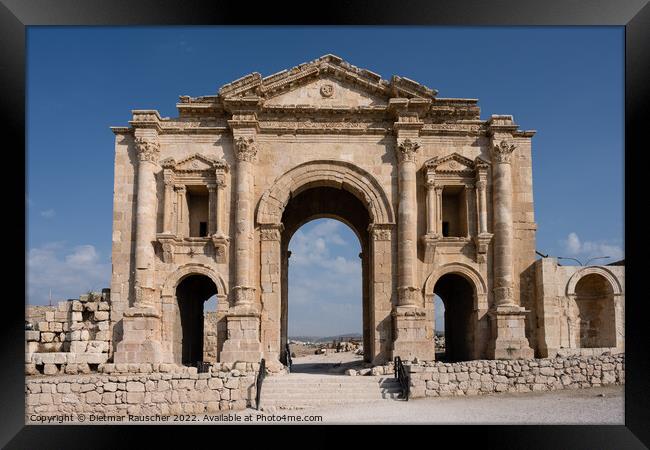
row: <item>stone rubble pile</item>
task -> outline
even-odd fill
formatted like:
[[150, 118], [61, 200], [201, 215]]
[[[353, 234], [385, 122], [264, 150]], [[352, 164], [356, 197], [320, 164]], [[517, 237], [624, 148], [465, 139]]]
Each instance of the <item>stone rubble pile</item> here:
[[62, 373], [75, 374], [79, 372], [88, 373], [108, 360], [111, 347], [110, 306], [110, 289], [105, 289], [100, 293], [91, 293], [81, 296], [77, 299], [59, 302], [56, 310], [46, 312], [44, 321], [37, 322], [34, 330], [26, 330], [25, 371], [27, 375], [43, 374], [50, 375]]

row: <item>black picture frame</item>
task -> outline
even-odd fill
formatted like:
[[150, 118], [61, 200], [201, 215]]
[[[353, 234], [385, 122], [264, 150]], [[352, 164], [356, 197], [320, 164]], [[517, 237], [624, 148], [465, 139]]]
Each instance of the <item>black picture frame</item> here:
[[[650, 403], [648, 337], [646, 298], [641, 294], [644, 263], [640, 260], [645, 207], [643, 184], [637, 188], [636, 181], [644, 181], [640, 159], [648, 147], [644, 132], [648, 123], [650, 67], [650, 7], [647, 0], [551, 0], [541, 1], [523, 0], [387, 1], [327, 2], [316, 4], [292, 2], [221, 2], [194, 0], [0, 0], [0, 82], [3, 137], [14, 145], [3, 145], [5, 158], [13, 156], [12, 169], [4, 172], [11, 196], [5, 196], [5, 212], [25, 211], [25, 203], [16, 186], [26, 186], [25, 145], [25, 39], [27, 26], [164, 25], [290, 25], [341, 25], [550, 26], [625, 26], [625, 202], [638, 207], [625, 211], [626, 231], [625, 248], [627, 305], [626, 322], [625, 426], [471, 426], [460, 428], [453, 426], [421, 427], [422, 436], [417, 437], [386, 427], [382, 433], [366, 432], [363, 437], [367, 445], [373, 436], [381, 441], [390, 434], [407, 445], [443, 444], [443, 437], [451, 437], [453, 442], [460, 443], [469, 438], [477, 439], [483, 448], [574, 448], [597, 449], [643, 448], [650, 445], [649, 407]], [[24, 421], [24, 306], [17, 299], [24, 286], [25, 272], [15, 263], [16, 276], [4, 278], [17, 288], [17, 295], [4, 295], [3, 311], [1, 375], [2, 385], [0, 444], [9, 448], [111, 448], [136, 446], [135, 438], [145, 436], [151, 441], [183, 436], [188, 447], [229, 445], [224, 437], [227, 428], [146, 426], [25, 426]], [[239, 445], [249, 446], [249, 438], [258, 435], [268, 438], [278, 436], [277, 444], [284, 445], [291, 441], [284, 426], [266, 428], [262, 434], [245, 432], [235, 426], [228, 429], [239, 433]], [[484, 45], [482, 51], [498, 53], [499, 58], [509, 57], [506, 47]], [[25, 253], [25, 242], [9, 238], [17, 248], [12, 252], [6, 247], [5, 256]], [[11, 220], [12, 228], [25, 229], [26, 221]], [[318, 434], [323, 441], [330, 436]]]

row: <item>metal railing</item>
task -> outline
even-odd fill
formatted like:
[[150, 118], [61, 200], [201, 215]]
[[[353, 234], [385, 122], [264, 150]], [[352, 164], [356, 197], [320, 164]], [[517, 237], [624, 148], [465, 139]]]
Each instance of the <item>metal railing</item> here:
[[265, 377], [265, 360], [263, 357], [260, 362], [259, 371], [257, 376], [256, 385], [256, 409], [258, 410], [260, 409], [261, 393], [262, 384]]
[[394, 359], [394, 371], [395, 377], [399, 383], [402, 390], [402, 397], [407, 401], [409, 400], [410, 392], [410, 379], [409, 375], [408, 375], [400, 357], [396, 356]]
[[286, 359], [288, 372], [291, 373], [292, 361], [290, 347], [289, 343], [286, 343], [286, 349], [285, 347], [286, 355]]

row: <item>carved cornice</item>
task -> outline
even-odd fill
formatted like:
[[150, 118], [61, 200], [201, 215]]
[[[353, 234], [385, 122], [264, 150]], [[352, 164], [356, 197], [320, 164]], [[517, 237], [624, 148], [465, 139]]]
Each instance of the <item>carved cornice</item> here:
[[139, 161], [149, 161], [154, 163], [158, 162], [160, 151], [160, 147], [158, 141], [152, 138], [136, 137], [135, 142], [136, 149]]
[[511, 156], [516, 147], [515, 145], [511, 144], [504, 140], [503, 140], [497, 145], [492, 145], [492, 158], [494, 163], [500, 163], [511, 164]]
[[408, 138], [399, 141], [397, 147], [397, 158], [400, 163], [407, 162], [416, 162], [416, 155], [417, 151], [420, 147], [419, 143]]
[[254, 138], [250, 137], [246, 138], [241, 136], [235, 139], [235, 144], [236, 154], [238, 161], [244, 161], [253, 162], [257, 154], [257, 148], [256, 143]]

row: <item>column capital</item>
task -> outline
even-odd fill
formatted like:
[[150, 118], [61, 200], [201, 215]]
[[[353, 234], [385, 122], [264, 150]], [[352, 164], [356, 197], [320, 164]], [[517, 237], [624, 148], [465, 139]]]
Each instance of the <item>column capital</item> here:
[[260, 239], [264, 241], [280, 241], [281, 237], [281, 234], [284, 229], [284, 225], [282, 223], [278, 224], [264, 224], [260, 226]]
[[440, 195], [442, 193], [444, 186], [443, 186], [439, 184], [435, 184], [434, 187], [436, 194]]
[[408, 162], [415, 162], [416, 158], [416, 154], [421, 145], [418, 142], [409, 138], [408, 138], [398, 140], [397, 147], [397, 157], [399, 163]]
[[502, 140], [499, 144], [493, 144], [492, 149], [492, 158], [494, 163], [499, 163], [510, 164], [512, 154], [517, 147], [513, 144], [509, 144], [506, 140]]
[[475, 184], [477, 189], [480, 191], [485, 190], [487, 185], [487, 182], [484, 180], [477, 180]]
[[254, 137], [249, 137], [239, 136], [234, 139], [236, 154], [238, 161], [244, 161], [253, 162], [257, 154], [257, 148], [256, 143]]
[[174, 190], [180, 193], [184, 193], [186, 190], [186, 186], [183, 184], [178, 184], [174, 185]]
[[155, 163], [159, 162], [158, 161], [160, 150], [159, 144], [157, 139], [149, 137], [143, 137], [139, 136], [135, 138], [135, 144], [138, 157], [139, 161], [149, 161]]

